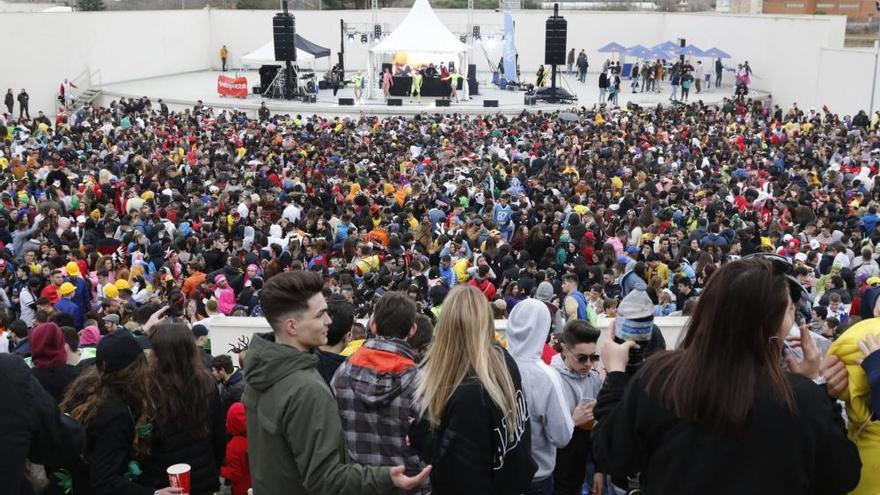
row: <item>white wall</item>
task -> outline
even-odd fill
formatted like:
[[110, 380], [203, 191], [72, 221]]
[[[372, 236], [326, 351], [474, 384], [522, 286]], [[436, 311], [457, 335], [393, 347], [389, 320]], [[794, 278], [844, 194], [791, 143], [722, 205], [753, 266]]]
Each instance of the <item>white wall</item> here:
[[36, 116], [36, 110], [55, 110], [58, 89], [64, 78], [74, 78], [88, 67], [94, 70], [100, 69], [103, 82], [120, 81], [202, 69], [208, 66], [207, 56], [209, 31], [206, 13], [202, 11], [129, 11], [125, 12], [41, 13], [18, 13], [1, 15], [4, 37], [9, 48], [4, 56], [5, 65], [0, 74], [0, 89], [13, 88], [16, 95], [23, 86], [31, 96], [30, 113]]
[[[813, 100], [827, 106], [832, 112], [849, 114], [853, 114], [858, 109], [867, 109], [870, 105], [872, 82], [876, 80], [878, 74], [872, 74], [875, 62], [875, 55], [873, 49], [823, 49], [820, 53], [819, 64], [820, 69], [816, 74], [816, 91]], [[880, 95], [875, 93], [874, 109], [880, 105]], [[818, 109], [821, 104], [813, 105]]]
[[[272, 11], [194, 10], [186, 11], [137, 11], [55, 14], [2, 14], [4, 33], [14, 46], [0, 75], [0, 89], [27, 87], [32, 98], [31, 110], [53, 109], [58, 86], [64, 77], [74, 77], [87, 68], [101, 71], [102, 82], [114, 82], [218, 67], [217, 51], [224, 42], [231, 51], [231, 65], [240, 65], [241, 56], [271, 40]], [[587, 50], [593, 71], [608, 57], [595, 51], [610, 40], [626, 45], [638, 43], [648, 46], [681, 37], [700, 46], [717, 46], [734, 55], [733, 63], [749, 60], [756, 74], [755, 87], [773, 92], [774, 101], [786, 105], [796, 101], [803, 107], [820, 105], [826, 101], [834, 101], [836, 111], [850, 113], [867, 104], [862, 85], [859, 91], [843, 90], [834, 81], [834, 74], [848, 75], [860, 73], [873, 65], [862, 51], [843, 49], [845, 18], [841, 16], [794, 16], [621, 12], [566, 11], [569, 47]], [[339, 20], [367, 25], [372, 22], [370, 11], [296, 11], [297, 31], [314, 42], [331, 49], [334, 62], [340, 43]], [[546, 11], [516, 10], [517, 43], [523, 76], [529, 79], [543, 59]], [[346, 67], [354, 69], [365, 68], [367, 47], [358, 40], [346, 44]], [[465, 10], [439, 10], [438, 15], [454, 32], [463, 30], [468, 18]], [[491, 11], [476, 11], [473, 20], [487, 31], [501, 28], [502, 13]], [[380, 13], [380, 23], [394, 27], [406, 14], [406, 9], [387, 9]], [[489, 66], [480, 49], [472, 57], [482, 72]], [[317, 61], [318, 70], [326, 69], [328, 61]]]
[[[226, 317], [213, 320], [211, 324], [210, 333], [212, 352], [214, 356], [227, 353], [232, 345], [237, 346], [240, 338], [245, 337], [249, 339], [256, 333], [267, 333], [272, 331], [264, 317]], [[681, 338], [682, 331], [688, 320], [688, 317], [657, 317], [654, 321], [661, 331], [667, 344], [667, 349], [671, 350], [676, 348]], [[596, 326], [603, 332], [599, 342], [600, 346], [609, 335], [609, 327], [611, 320], [600, 318]], [[496, 330], [503, 332], [506, 328], [507, 320], [495, 320]], [[361, 322], [366, 324], [366, 320]]]

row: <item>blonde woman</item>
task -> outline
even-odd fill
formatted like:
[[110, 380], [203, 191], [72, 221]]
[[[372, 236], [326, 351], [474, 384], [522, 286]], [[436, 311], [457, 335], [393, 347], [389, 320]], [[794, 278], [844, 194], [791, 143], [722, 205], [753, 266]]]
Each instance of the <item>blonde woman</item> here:
[[518, 369], [512, 357], [495, 343], [493, 318], [488, 302], [481, 292], [472, 286], [460, 285], [451, 291], [445, 302], [435, 330], [435, 339], [427, 354], [423, 380], [418, 389], [422, 420], [413, 430], [411, 439], [414, 447], [420, 450], [425, 461], [434, 466], [431, 476], [433, 495], [472, 494], [516, 495], [526, 492], [537, 469], [531, 455], [529, 415]]

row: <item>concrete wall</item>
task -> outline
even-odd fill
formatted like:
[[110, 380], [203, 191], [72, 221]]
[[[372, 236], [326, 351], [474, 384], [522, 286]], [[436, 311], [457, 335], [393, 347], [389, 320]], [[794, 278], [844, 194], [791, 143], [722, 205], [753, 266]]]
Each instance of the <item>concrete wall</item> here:
[[[217, 51], [224, 42], [231, 50], [231, 66], [239, 66], [241, 56], [271, 40], [271, 11], [210, 10], [184, 11], [150, 11], [53, 14], [2, 14], [7, 40], [22, 40], [8, 58], [7, 70], [0, 71], [0, 88], [27, 88], [32, 98], [31, 110], [53, 109], [58, 86], [64, 77], [74, 77], [86, 69], [100, 70], [103, 83], [218, 67]], [[718, 46], [735, 56], [728, 64], [749, 60], [755, 72], [755, 87], [772, 91], [775, 101], [785, 105], [796, 101], [802, 106], [819, 106], [827, 99], [833, 99], [837, 111], [849, 113], [867, 105], [863, 93], [837, 88], [829, 78], [829, 73], [854, 74], [864, 69], [864, 53], [843, 49], [845, 18], [838, 16], [791, 16], [624, 12], [568, 12], [568, 47], [585, 48], [595, 71], [607, 57], [596, 50], [611, 40], [626, 45], [638, 43], [648, 46], [681, 37], [700, 46]], [[371, 22], [370, 11], [297, 11], [297, 31], [309, 39], [332, 50], [334, 62], [340, 43], [339, 19], [368, 26]], [[545, 11], [516, 11], [517, 43], [523, 76], [529, 78], [543, 61]], [[345, 43], [347, 68], [365, 68], [367, 47], [357, 40]], [[477, 11], [473, 21], [482, 27], [484, 33], [501, 30], [502, 14], [491, 11]], [[454, 31], [463, 31], [468, 19], [464, 10], [438, 10], [439, 18]], [[387, 9], [380, 12], [380, 22], [389, 27], [397, 25], [408, 12], [404, 9]], [[481, 71], [488, 70], [490, 61], [477, 49], [472, 57]], [[320, 72], [329, 66], [325, 59], [315, 64]], [[490, 50], [491, 63], [495, 63], [497, 50]]]
[[[251, 338], [254, 334], [271, 332], [271, 328], [263, 317], [227, 317], [213, 320], [211, 324], [210, 335], [213, 356], [228, 353], [231, 346], [237, 346], [241, 337]], [[655, 317], [655, 323], [660, 329], [667, 344], [667, 349], [675, 349], [680, 341], [683, 329], [688, 319], [687, 317]], [[600, 346], [609, 335], [610, 319], [600, 318], [596, 326], [603, 332], [599, 342]], [[506, 328], [506, 320], [495, 320], [496, 329], [502, 333]]]
[[[875, 55], [873, 49], [821, 49], [818, 64], [820, 68], [816, 74], [816, 90], [812, 101], [823, 102], [814, 106], [818, 109], [822, 105], [827, 105], [831, 111], [852, 114], [858, 109], [866, 109], [870, 106], [872, 83], [877, 80], [878, 74], [874, 73]], [[875, 110], [880, 104], [880, 94], [875, 92], [874, 105]]]
[[0, 73], [0, 89], [13, 88], [16, 94], [23, 86], [31, 96], [30, 110], [33, 116], [40, 109], [49, 111], [55, 108], [59, 86], [65, 77], [73, 79], [88, 68], [94, 71], [100, 69], [103, 82], [110, 82], [157, 76], [171, 73], [205, 69], [208, 65], [208, 43], [210, 31], [206, 11], [136, 11], [130, 12], [81, 12], [65, 14], [51, 13], [17, 13], [0, 15], [4, 34], [10, 48], [5, 57], [5, 67]]

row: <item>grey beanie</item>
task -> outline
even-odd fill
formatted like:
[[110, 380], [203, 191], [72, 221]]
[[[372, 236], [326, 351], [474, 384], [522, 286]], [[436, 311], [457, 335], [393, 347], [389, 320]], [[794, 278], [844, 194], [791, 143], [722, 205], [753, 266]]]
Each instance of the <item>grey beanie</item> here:
[[547, 303], [551, 302], [554, 296], [554, 290], [553, 286], [550, 282], [544, 281], [539, 284], [535, 294], [535, 298], [543, 302]]

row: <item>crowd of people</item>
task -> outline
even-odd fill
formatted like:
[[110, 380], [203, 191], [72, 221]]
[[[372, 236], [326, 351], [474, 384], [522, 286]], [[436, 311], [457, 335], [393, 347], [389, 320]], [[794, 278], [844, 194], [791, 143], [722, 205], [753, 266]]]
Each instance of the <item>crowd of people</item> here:
[[[192, 494], [216, 493], [228, 481], [234, 494], [433, 493], [557, 494], [650, 492], [706, 493], [721, 486], [752, 493], [876, 493], [871, 388], [880, 386], [875, 320], [880, 313], [879, 114], [849, 116], [740, 98], [713, 105], [582, 107], [573, 119], [540, 112], [509, 116], [326, 117], [261, 113], [260, 119], [199, 105], [178, 113], [142, 97], [32, 120], [7, 117], [0, 124], [0, 206], [0, 320], [4, 402], [0, 407], [0, 444], [13, 458], [0, 469], [12, 493], [177, 494], [165, 470], [182, 462], [191, 466]], [[237, 364], [221, 349], [210, 349], [211, 324], [226, 316], [264, 316], [273, 330], [236, 346]], [[691, 317], [675, 351], [666, 343], [653, 318], [679, 315]], [[837, 399], [847, 404], [848, 439]]]
[[[671, 89], [669, 98], [670, 102], [688, 103], [691, 88], [695, 88], [695, 94], [700, 94], [704, 89], [708, 90], [714, 85], [715, 89], [721, 86], [724, 66], [720, 58], [715, 59], [713, 71], [707, 70], [701, 60], [693, 61], [683, 58], [672, 61], [657, 58], [637, 61], [629, 68], [629, 75], [623, 74], [620, 62], [613, 62], [609, 59], [606, 60], [598, 79], [599, 95], [599, 104], [609, 103], [618, 106], [623, 78], [629, 77], [632, 94], [648, 92], [659, 93], [664, 82], [668, 82]], [[752, 70], [747, 60], [744, 64], [739, 64], [735, 72], [735, 97], [741, 99], [748, 95], [748, 88], [751, 83]], [[568, 56], [571, 60], [572, 53]]]

